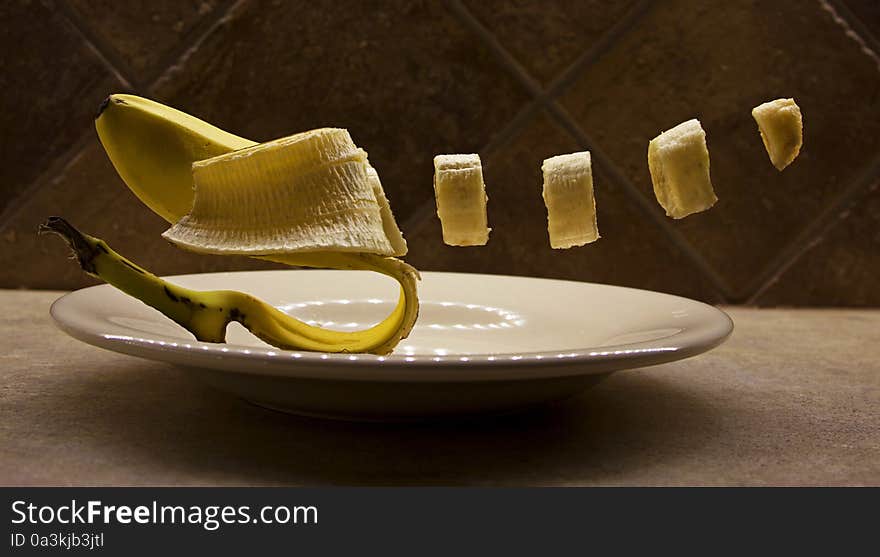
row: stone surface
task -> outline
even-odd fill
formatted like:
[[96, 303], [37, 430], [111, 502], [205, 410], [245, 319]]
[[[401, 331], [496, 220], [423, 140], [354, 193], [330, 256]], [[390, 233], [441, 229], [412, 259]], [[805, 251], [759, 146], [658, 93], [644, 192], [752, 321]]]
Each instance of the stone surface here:
[[880, 306], [880, 283], [877, 270], [880, 266], [880, 183], [876, 183], [869, 193], [859, 198], [848, 212], [839, 216], [839, 220], [823, 236], [813, 239], [806, 253], [793, 265], [785, 270], [757, 300], [758, 304], [792, 306], [802, 305], [823, 306]]
[[66, 20], [54, 10], [37, 1], [26, 2], [16, 1], [0, 3], [0, 20], [3, 24], [0, 34], [0, 49], [3, 53], [0, 75], [0, 128], [2, 135], [0, 146], [0, 215], [42, 174], [47, 171], [58, 157], [64, 155], [92, 125], [94, 113], [109, 90], [121, 89], [122, 85], [94, 52], [87, 47]]
[[435, 214], [406, 236], [411, 250], [407, 258], [419, 269], [477, 272], [591, 281], [658, 290], [714, 302], [718, 298], [699, 271], [675, 249], [671, 248], [664, 234], [646, 215], [639, 211], [625, 193], [615, 188], [600, 169], [594, 166], [594, 182], [600, 239], [593, 243], [566, 250], [551, 250], [547, 229], [547, 214], [542, 197], [542, 161], [549, 157], [581, 150], [575, 142], [545, 115], [540, 115], [534, 124], [522, 131], [506, 149], [484, 161], [484, 179], [487, 186], [490, 239], [485, 247], [452, 247], [443, 245], [439, 221]]
[[112, 0], [69, 0], [72, 7], [87, 23], [91, 31], [100, 37], [117, 52], [132, 73], [135, 79], [142, 80], [160, 70], [159, 65], [205, 17], [211, 16], [222, 2], [218, 0], [143, 0], [120, 2]]
[[501, 43], [534, 78], [548, 84], [580, 56], [596, 44], [627, 12], [635, 4], [635, 0], [616, 0], [611, 2], [596, 0], [573, 2], [556, 1], [544, 2], [493, 0], [488, 2], [471, 0], [464, 3], [474, 16], [496, 36]]
[[79, 343], [53, 327], [46, 310], [59, 293], [0, 291], [0, 304], [11, 309], [0, 317], [0, 417], [0, 484], [17, 485], [743, 485], [880, 485], [880, 314], [875, 310], [780, 310], [728, 309], [738, 328], [725, 345], [699, 357], [657, 367], [620, 372], [578, 397], [533, 413], [470, 422], [427, 425], [378, 425], [309, 420], [263, 410], [199, 384], [174, 367], [108, 352]]
[[[707, 132], [712, 178], [719, 201], [712, 210], [672, 222], [726, 279], [732, 299], [744, 299], [750, 292], [752, 278], [864, 169], [880, 145], [880, 121], [875, 116], [880, 105], [880, 72], [873, 60], [862, 52], [817, 3], [760, 4], [750, 1], [702, 4], [675, 1], [657, 5], [562, 97], [562, 102], [580, 124], [647, 197], [654, 199], [645, 157], [648, 141], [664, 130], [693, 117], [699, 118]], [[752, 107], [768, 99], [794, 96], [804, 113], [805, 140], [799, 158], [782, 173], [777, 172], [770, 163], [750, 113]]]
[[[504, 62], [449, 4], [397, 1], [376, 6], [330, 2], [317, 9], [305, 3], [258, 0], [144, 1], [16, 0], [0, 6], [0, 44], [6, 53], [0, 78], [2, 145], [0, 192], [0, 287], [73, 288], [91, 283], [70, 263], [57, 239], [34, 237], [35, 224], [53, 212], [65, 215], [158, 273], [175, 273], [263, 267], [253, 260], [200, 257], [174, 250], [157, 236], [166, 225], [140, 206], [121, 185], [94, 140], [92, 118], [96, 106], [107, 93], [126, 88], [118, 72], [141, 88], [162, 74], [148, 94], [240, 134], [262, 140], [321, 125], [348, 126], [380, 172], [396, 214], [410, 240], [411, 260], [426, 269], [503, 272], [602, 281], [674, 292], [710, 301], [719, 299], [677, 244], [597, 171], [601, 241], [569, 252], [550, 252], [541, 218], [539, 163], [544, 155], [583, 148], [556, 131]], [[462, 5], [526, 71], [546, 87], [585, 53], [602, 44], [601, 55], [562, 84], [560, 103], [653, 205], [645, 152], [649, 138], [686, 119], [699, 116], [707, 130], [714, 183], [721, 202], [710, 211], [669, 223], [725, 278], [724, 299], [730, 303], [756, 299], [762, 304], [875, 305], [880, 303], [873, 282], [880, 270], [873, 240], [877, 222], [864, 207], [852, 212], [853, 222], [840, 222], [768, 287], [760, 282], [788, 261], [777, 260], [782, 250], [863, 171], [880, 149], [880, 63], [832, 19], [828, 7], [847, 6], [869, 32], [863, 44], [876, 47], [880, 26], [877, 3], [869, 0], [768, 3], [749, 0], [700, 4], [678, 0], [666, 2], [480, 2], [465, 0]], [[463, 250], [442, 246], [436, 218], [432, 216], [432, 156], [450, 152], [480, 152], [496, 180], [489, 210], [497, 228], [487, 248]], [[805, 110], [806, 138], [801, 157], [781, 174], [772, 169], [748, 111], [769, 98], [793, 95]], [[632, 27], [604, 42], [603, 37], [629, 14], [639, 14]]]

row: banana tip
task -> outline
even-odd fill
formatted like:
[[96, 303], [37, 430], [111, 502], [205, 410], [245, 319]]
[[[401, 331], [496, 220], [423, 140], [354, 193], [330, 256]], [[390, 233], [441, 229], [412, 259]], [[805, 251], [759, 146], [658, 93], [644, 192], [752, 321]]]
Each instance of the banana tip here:
[[95, 116], [96, 121], [103, 113], [111, 103], [120, 104], [126, 104], [125, 100], [118, 98], [117, 99], [114, 95], [110, 95], [101, 102]]

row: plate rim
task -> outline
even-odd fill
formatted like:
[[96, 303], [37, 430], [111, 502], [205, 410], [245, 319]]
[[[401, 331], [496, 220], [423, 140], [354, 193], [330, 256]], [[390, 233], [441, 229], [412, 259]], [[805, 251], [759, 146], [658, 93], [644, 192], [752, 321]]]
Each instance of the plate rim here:
[[[712, 324], [702, 329], [681, 331], [659, 339], [591, 348], [501, 354], [475, 354], [466, 356], [412, 355], [332, 354], [304, 351], [292, 351], [269, 347], [210, 343], [152, 334], [150, 339], [117, 334], [101, 333], [68, 318], [66, 305], [77, 302], [77, 298], [99, 289], [117, 290], [107, 283], [91, 286], [65, 293], [51, 304], [50, 314], [57, 327], [73, 338], [103, 349], [174, 365], [252, 374], [321, 379], [419, 381], [466, 381], [543, 378], [597, 374], [615, 370], [650, 366], [679, 360], [711, 350], [726, 341], [733, 332], [734, 324], [729, 315], [718, 307], [686, 297], [643, 289], [593, 282], [514, 275], [425, 271], [421, 275], [430, 276], [531, 280], [594, 286], [676, 299], [700, 307], [714, 318]], [[222, 275], [247, 275], [257, 273], [316, 272], [312, 270], [269, 269], [248, 271], [226, 271], [162, 276], [170, 280]], [[191, 365], [178, 362], [184, 354], [195, 360]], [[348, 271], [322, 270], [317, 272], [343, 273]], [[375, 370], [367, 374], [364, 367]]]

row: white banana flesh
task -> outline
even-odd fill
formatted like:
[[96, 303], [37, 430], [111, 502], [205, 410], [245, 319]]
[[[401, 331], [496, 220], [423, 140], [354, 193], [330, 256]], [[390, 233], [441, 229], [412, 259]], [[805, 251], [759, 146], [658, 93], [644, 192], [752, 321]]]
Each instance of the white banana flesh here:
[[752, 109], [752, 116], [758, 124], [760, 135], [772, 163], [780, 172], [795, 160], [801, 150], [803, 139], [803, 132], [802, 115], [799, 107], [792, 98], [785, 99], [781, 98], [762, 104]]
[[378, 173], [373, 167], [368, 164], [366, 169], [367, 173], [367, 178], [373, 191], [373, 193], [379, 206], [384, 232], [392, 247], [394, 256], [398, 257], [406, 254], [408, 250], [407, 244], [402, 233], [397, 224], [381, 183]]
[[542, 167], [543, 177], [543, 198], [548, 214], [548, 229], [550, 244], [553, 249], [567, 249], [596, 241], [600, 236], [598, 230], [591, 164], [591, 154], [587, 151], [551, 157], [543, 161]]
[[[369, 178], [366, 153], [355, 145], [346, 129], [324, 128], [306, 132], [225, 154], [193, 164], [194, 196], [192, 210], [162, 235], [182, 248], [205, 253], [259, 255], [326, 251], [367, 253], [390, 256], [405, 250], [396, 237], [392, 240], [386, 233], [381, 202], [377, 199], [376, 188], [381, 189], [381, 182]], [[389, 208], [385, 217], [393, 223]], [[396, 224], [390, 224], [394, 231], [399, 234]]]
[[665, 209], [667, 216], [677, 219], [711, 208], [717, 201], [710, 178], [710, 164], [705, 132], [697, 119], [692, 119], [676, 126], [650, 141], [648, 151], [648, 162], [655, 195], [660, 205]]
[[481, 161], [478, 154], [448, 154], [435, 156], [434, 161], [435, 170], [434, 179], [435, 196], [437, 207], [437, 213], [441, 223], [444, 244], [454, 246], [481, 246], [488, 242], [489, 232], [487, 214], [487, 197], [482, 171]]

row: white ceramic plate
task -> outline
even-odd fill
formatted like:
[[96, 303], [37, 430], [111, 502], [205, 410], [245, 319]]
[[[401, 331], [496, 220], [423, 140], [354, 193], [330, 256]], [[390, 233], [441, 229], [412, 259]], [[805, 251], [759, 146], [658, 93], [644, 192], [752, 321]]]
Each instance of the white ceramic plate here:
[[[70, 293], [55, 302], [50, 311], [60, 328], [79, 340], [114, 351], [183, 366], [208, 383], [268, 407], [302, 414], [353, 419], [394, 420], [515, 410], [568, 396], [594, 384], [613, 371], [668, 362], [696, 355], [721, 344], [734, 328], [728, 315], [711, 306], [685, 298], [641, 290], [588, 283], [507, 276], [425, 272], [420, 287], [421, 314], [413, 333], [389, 356], [283, 351], [264, 344], [235, 322], [229, 328], [226, 344], [203, 343], [150, 307], [104, 284]], [[171, 277], [172, 281], [193, 289], [234, 289], [252, 293], [299, 319], [344, 331], [373, 325], [392, 310], [398, 289], [392, 280], [372, 272], [289, 270], [218, 273]]]

